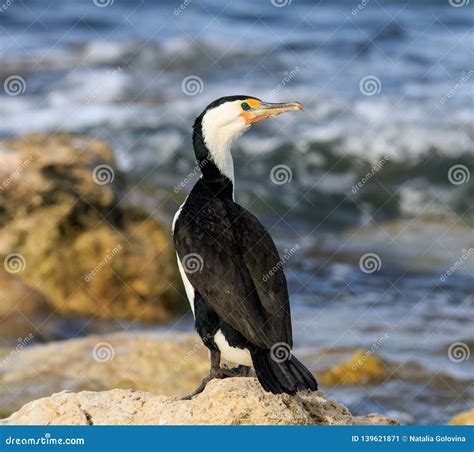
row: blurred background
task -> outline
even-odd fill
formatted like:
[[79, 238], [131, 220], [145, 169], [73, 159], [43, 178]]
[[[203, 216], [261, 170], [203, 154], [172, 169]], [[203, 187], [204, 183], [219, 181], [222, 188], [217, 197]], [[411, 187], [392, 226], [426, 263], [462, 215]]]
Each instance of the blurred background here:
[[[201, 0], [147, 2], [119, 0], [7, 0], [0, 7], [0, 162], [0, 253], [3, 262], [0, 289], [0, 414], [7, 415], [29, 400], [64, 389], [103, 389], [113, 385], [184, 394], [207, 372], [206, 354], [190, 334], [194, 325], [177, 274], [170, 237], [171, 219], [199, 176], [191, 146], [192, 120], [215, 98], [242, 93], [269, 101], [301, 101], [306, 108], [302, 114], [286, 115], [256, 126], [235, 144], [236, 200], [260, 217], [274, 237], [284, 262], [291, 295], [296, 351], [320, 379], [320, 388], [358, 414], [373, 411], [392, 416], [405, 423], [445, 423], [472, 404], [474, 284], [474, 126], [474, 5], [467, 0], [385, 1], [349, 1], [269, 0], [264, 2]], [[165, 349], [179, 345], [172, 362], [165, 365]], [[165, 386], [184, 372], [189, 378], [177, 387]]]

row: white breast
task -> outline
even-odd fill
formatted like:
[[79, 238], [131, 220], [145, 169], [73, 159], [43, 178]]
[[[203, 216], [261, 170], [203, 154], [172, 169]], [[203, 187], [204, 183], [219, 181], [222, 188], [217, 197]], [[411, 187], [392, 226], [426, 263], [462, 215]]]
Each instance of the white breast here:
[[[182, 265], [179, 256], [176, 252], [178, 266], [182, 279], [190, 306], [194, 317], [195, 313], [194, 306], [195, 292], [194, 288], [190, 282]], [[184, 202], [175, 214], [172, 225], [172, 232], [174, 232], [175, 225], [181, 212]]]
[[214, 340], [220, 351], [223, 358], [226, 360], [239, 364], [247, 366], [252, 366], [252, 361], [251, 356], [249, 350], [230, 346], [225, 337], [220, 329], [215, 333]]

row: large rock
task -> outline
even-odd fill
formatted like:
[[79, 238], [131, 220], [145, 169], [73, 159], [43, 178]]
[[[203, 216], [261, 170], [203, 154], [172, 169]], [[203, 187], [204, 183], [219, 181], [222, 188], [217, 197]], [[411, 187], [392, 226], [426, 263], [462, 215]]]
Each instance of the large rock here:
[[65, 134], [51, 135], [34, 134], [3, 144], [0, 148], [0, 258], [6, 270], [22, 279], [28, 286], [44, 295], [56, 312], [67, 315], [93, 316], [99, 318], [136, 319], [148, 321], [165, 321], [177, 310], [177, 272], [168, 227], [164, 228], [143, 210], [130, 204], [126, 196], [123, 178], [116, 167], [111, 149], [104, 142], [84, 137]]
[[396, 424], [397, 422], [381, 415], [352, 416], [346, 407], [332, 400], [327, 400], [322, 393], [300, 393], [296, 396], [282, 395], [275, 395], [265, 392], [255, 378], [232, 378], [211, 381], [203, 393], [190, 400], [183, 401], [173, 397], [167, 397], [140, 391], [117, 389], [105, 392], [82, 392], [76, 393], [62, 392], [27, 404], [0, 424], [21, 425], [152, 425], [240, 424], [259, 425], [263, 424], [280, 425], [312, 425], [316, 424], [347, 425]]
[[65, 389], [76, 392], [86, 390], [102, 391], [117, 388], [138, 389], [166, 395], [184, 396], [192, 392], [209, 370], [207, 351], [197, 335], [191, 335], [174, 333], [162, 334], [128, 332], [104, 335], [89, 336], [84, 338], [30, 346], [21, 350], [10, 350], [0, 351], [0, 417], [6, 417], [26, 403]]
[[[197, 335], [169, 331], [165, 333], [141, 332], [130, 332], [88, 336], [84, 338], [54, 342], [26, 347], [20, 350], [0, 349], [0, 417], [6, 417], [28, 402], [64, 390], [75, 391], [104, 391], [116, 388], [141, 390], [163, 395], [184, 396], [192, 392], [209, 370], [209, 359], [207, 350]], [[322, 388], [338, 385], [373, 382], [385, 378], [386, 366], [374, 357], [376, 366], [366, 360], [355, 371], [348, 366], [348, 362], [361, 364], [359, 360], [340, 361], [346, 358], [347, 354], [340, 355], [325, 355], [325, 361], [318, 356], [320, 364], [317, 374], [317, 378]], [[308, 365], [313, 360], [309, 358], [304, 360]], [[359, 351], [354, 357], [360, 356]], [[377, 369], [384, 373], [378, 374]]]

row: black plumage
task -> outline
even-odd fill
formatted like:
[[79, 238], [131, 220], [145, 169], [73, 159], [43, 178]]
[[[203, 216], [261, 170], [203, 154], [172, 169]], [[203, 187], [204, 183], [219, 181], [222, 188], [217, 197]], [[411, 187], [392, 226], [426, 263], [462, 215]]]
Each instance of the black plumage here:
[[[201, 123], [204, 113], [195, 121], [193, 139], [194, 148], [203, 176], [195, 185], [181, 209], [174, 226], [173, 236], [178, 257], [182, 261], [188, 255], [199, 255], [202, 264], [199, 271], [188, 272], [186, 276], [194, 289], [194, 305], [196, 329], [211, 352], [219, 352], [213, 336], [220, 330], [230, 346], [249, 351], [258, 378], [264, 388], [274, 393], [293, 393], [301, 389], [317, 390], [316, 382], [311, 374], [289, 351], [293, 346], [289, 299], [286, 280], [279, 255], [271, 236], [256, 217], [234, 201], [232, 181], [220, 172], [205, 144], [202, 134]], [[283, 360], [273, 358], [273, 348], [280, 344], [287, 347], [288, 356]], [[208, 107], [213, 108], [226, 100], [221, 99]], [[244, 99], [249, 96], [234, 96], [226, 99]]]

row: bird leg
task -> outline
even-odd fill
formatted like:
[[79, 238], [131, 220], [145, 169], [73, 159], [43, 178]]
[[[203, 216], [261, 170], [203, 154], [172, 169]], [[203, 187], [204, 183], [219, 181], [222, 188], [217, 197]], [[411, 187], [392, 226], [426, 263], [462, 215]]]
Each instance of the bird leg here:
[[225, 365], [222, 367], [220, 367], [221, 354], [219, 350], [211, 350], [211, 367], [209, 375], [204, 378], [200, 384], [191, 394], [187, 396], [182, 398], [182, 400], [189, 400], [196, 395], [203, 392], [208, 383], [213, 379], [221, 379], [231, 377], [248, 376], [250, 371], [250, 367], [246, 366], [240, 365], [234, 368], [229, 368]]
[[220, 364], [221, 356], [220, 351], [211, 349], [210, 353], [211, 363], [211, 368], [208, 376], [205, 377], [200, 384], [192, 393], [187, 396], [182, 398], [182, 400], [189, 400], [196, 395], [200, 393], [204, 390], [206, 386], [212, 379], [219, 378], [225, 378], [220, 373]]

